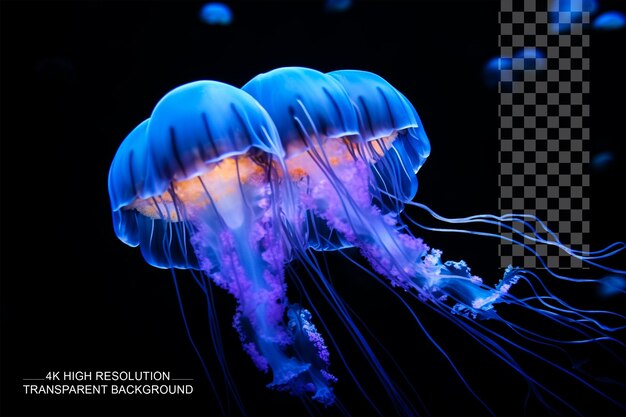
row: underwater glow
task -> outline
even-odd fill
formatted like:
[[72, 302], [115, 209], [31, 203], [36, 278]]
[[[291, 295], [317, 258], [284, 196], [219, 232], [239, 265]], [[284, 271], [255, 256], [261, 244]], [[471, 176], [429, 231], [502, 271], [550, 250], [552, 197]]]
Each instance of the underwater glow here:
[[591, 162], [591, 166], [594, 170], [598, 171], [602, 171], [606, 169], [611, 166], [614, 161], [615, 157], [612, 151], [604, 151], [599, 153], [598, 153], [592, 157]]
[[602, 14], [596, 17], [593, 23], [593, 27], [594, 29], [610, 31], [611, 30], [618, 30], [624, 27], [626, 22], [626, 18], [623, 13], [615, 11], [609, 11]]
[[598, 4], [597, 0], [550, 0], [549, 12], [548, 16], [549, 26], [550, 30], [554, 33], [570, 32], [576, 25], [584, 24], [589, 22], [583, 22], [583, 17], [585, 13], [592, 14], [596, 12], [598, 8]]
[[229, 6], [223, 3], [214, 2], [205, 4], [201, 9], [200, 14], [200, 19], [204, 22], [210, 25], [222, 25], [226, 26], [231, 24], [233, 20], [233, 14]]
[[[541, 348], [551, 348], [561, 356], [572, 345], [596, 344], [622, 368], [624, 343], [611, 334], [625, 329], [623, 312], [575, 308], [551, 289], [550, 281], [571, 290], [587, 286], [606, 287], [605, 280], [568, 278], [546, 268], [545, 276], [510, 266], [499, 280], [476, 277], [465, 260], [445, 261], [442, 250], [432, 248], [413, 232], [416, 227], [428, 232], [466, 233], [500, 239], [499, 229], [514, 231], [514, 241], [541, 259], [527, 244], [535, 242], [554, 245], [592, 266], [621, 279], [626, 272], [599, 264], [601, 260], [625, 250], [622, 242], [591, 253], [574, 252], [560, 243], [549, 230], [535, 230], [528, 221], [538, 220], [522, 213], [503, 216], [481, 215], [449, 220], [413, 200], [418, 190], [417, 174], [431, 153], [430, 143], [417, 112], [407, 97], [383, 78], [367, 71], [342, 70], [325, 73], [302, 67], [284, 67], [256, 76], [240, 89], [214, 81], [200, 81], [175, 88], [158, 103], [150, 117], [133, 130], [121, 144], [109, 170], [109, 188], [115, 232], [129, 246], [139, 246], [146, 261], [157, 267], [171, 269], [176, 284], [176, 269], [188, 269], [211, 305], [210, 290], [213, 283], [227, 291], [238, 301], [233, 324], [254, 366], [273, 377], [267, 387], [285, 391], [346, 412], [332, 385], [354, 383], [376, 414], [382, 414], [349, 367], [352, 354], [364, 357], [399, 415], [418, 415], [413, 394], [405, 391], [390, 377], [352, 313], [334, 287], [328, 271], [317, 262], [317, 254], [336, 251], [363, 269], [363, 279], [374, 279], [391, 292], [407, 294], [409, 301], [421, 303], [450, 321], [516, 373], [528, 386], [528, 392], [549, 410], [576, 411], [575, 407], [561, 397], [567, 388], [542, 381], [544, 369], [554, 372], [624, 410], [623, 400], [604, 392], [601, 379], [535, 352]], [[409, 315], [441, 354], [477, 402], [494, 414], [422, 323], [410, 304], [400, 298]], [[318, 301], [328, 303], [344, 329], [329, 329], [316, 314]], [[358, 348], [348, 354], [335, 342], [334, 331], [344, 331]], [[405, 208], [423, 211], [429, 218], [449, 226], [436, 227], [420, 224]], [[304, 289], [303, 280], [311, 280], [324, 298], [315, 301]], [[352, 381], [338, 381], [332, 373], [332, 366], [344, 366]], [[298, 303], [288, 301], [287, 277], [300, 295]], [[519, 357], [534, 357], [537, 366], [529, 370], [520, 365]], [[222, 365], [229, 388], [243, 409], [226, 366]], [[298, 265], [305, 273], [289, 274], [291, 266]], [[494, 227], [494, 233], [471, 228], [478, 226]], [[515, 223], [523, 225], [523, 232], [511, 226]]]
[[509, 57], [494, 57], [489, 60], [485, 65], [483, 71], [483, 78], [485, 83], [488, 88], [496, 88], [501, 80], [503, 82], [501, 70], [512, 70], [512, 59]]
[[500, 82], [509, 82], [521, 78], [521, 71], [543, 71], [547, 69], [547, 58], [544, 52], [540, 49], [529, 47], [525, 47], [517, 50], [512, 57], [494, 57], [488, 60], [483, 69], [483, 79], [486, 86], [491, 89], [497, 88]]
[[348, 10], [352, 7], [352, 0], [325, 0], [325, 10], [328, 12], [344, 12]]
[[[547, 61], [545, 53], [541, 50], [536, 48], [529, 47], [525, 47], [517, 51], [513, 56], [513, 69], [534, 70], [543, 70], [547, 69]], [[518, 67], [517, 62], [518, 59], [523, 59], [522, 66]]]
[[606, 297], [611, 297], [620, 294], [626, 293], [626, 278], [622, 276], [614, 275], [610, 275], [601, 279], [601, 284], [598, 291], [601, 296]]

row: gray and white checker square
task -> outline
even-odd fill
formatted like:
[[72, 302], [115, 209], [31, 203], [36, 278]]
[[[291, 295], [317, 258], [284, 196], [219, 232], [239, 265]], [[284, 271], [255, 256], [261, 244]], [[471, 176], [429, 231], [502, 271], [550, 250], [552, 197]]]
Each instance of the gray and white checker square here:
[[[512, 213], [534, 216], [549, 228], [562, 243], [574, 250], [588, 251], [589, 247], [585, 242], [585, 235], [589, 233], [589, 131], [588, 124], [589, 60], [588, 56], [589, 36], [586, 31], [590, 13], [583, 10], [582, 0], [571, 0], [570, 12], [558, 12], [550, 0], [501, 0], [499, 45], [501, 57], [511, 58], [511, 69], [502, 70], [499, 86], [500, 143], [499, 208], [501, 215]], [[520, 241], [530, 247], [532, 251], [505, 240], [499, 245], [500, 265], [503, 269], [510, 265], [526, 268], [581, 268], [582, 262], [554, 245], [533, 243], [503, 228], [500, 233], [506, 238]], [[547, 241], [554, 241], [538, 221], [529, 221], [528, 227], [518, 222], [512, 225], [516, 231], [530, 233], [534, 230]], [[529, 57], [519, 57], [518, 51], [524, 48], [535, 48], [545, 55], [529, 63]], [[532, 250], [545, 261], [544, 266]]]

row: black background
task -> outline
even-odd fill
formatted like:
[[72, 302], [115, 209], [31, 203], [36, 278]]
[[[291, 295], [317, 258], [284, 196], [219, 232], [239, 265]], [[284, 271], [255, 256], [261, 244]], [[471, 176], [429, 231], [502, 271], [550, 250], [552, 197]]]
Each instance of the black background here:
[[[307, 66], [323, 71], [350, 68], [370, 70], [384, 77], [410, 99], [421, 116], [432, 143], [432, 154], [421, 172], [418, 199], [448, 217], [497, 212], [498, 182], [498, 93], [483, 84], [483, 64], [498, 53], [498, 1], [356, 1], [350, 12], [325, 14], [322, 1], [245, 2], [231, 3], [235, 18], [231, 27], [210, 27], [197, 18], [202, 2], [95, 1], [67, 2], [2, 1], [2, 415], [211, 415], [220, 413], [183, 328], [170, 273], [145, 265], [139, 251], [119, 242], [112, 231], [106, 180], [109, 165], [119, 144], [135, 125], [147, 118], [156, 102], [174, 86], [200, 79], [213, 79], [240, 86], [255, 75], [281, 66]], [[440, 354], [432, 347], [398, 300], [333, 253], [327, 256], [337, 290], [358, 313], [401, 365], [431, 415], [482, 415], [486, 411], [469, 395]], [[605, 170], [592, 172], [592, 217], [590, 241], [599, 247], [625, 238], [624, 167], [625, 117], [625, 43], [623, 31], [591, 34], [591, 102], [592, 154], [613, 149], [617, 160]], [[50, 370], [169, 370], [175, 377], [194, 378], [195, 393], [187, 397], [51, 397], [23, 395], [22, 378], [41, 378]], [[547, 414], [535, 401], [524, 411], [525, 384], [454, 326], [412, 299], [411, 306], [431, 334], [454, 359], [477, 392], [499, 415]], [[229, 365], [251, 415], [298, 415], [306, 412], [297, 399], [264, 388], [270, 377], [257, 372], [242, 350], [230, 322], [235, 303], [219, 289], [215, 293]], [[446, 259], [465, 259], [489, 283], [500, 277], [496, 242], [485, 238], [418, 232], [431, 246], [443, 249]], [[335, 391], [352, 414], [371, 414], [331, 347], [333, 370], [340, 378]], [[559, 388], [588, 415], [620, 414], [598, 397], [563, 385]], [[380, 400], [385, 414], [392, 413], [372, 374], [349, 348], [344, 352], [371, 395]], [[203, 317], [203, 303], [184, 273], [180, 275], [189, 316]], [[201, 319], [193, 322], [199, 344], [208, 343]], [[331, 330], [338, 325], [329, 307], [319, 306]], [[603, 1], [602, 9], [624, 7], [623, 1]], [[350, 343], [338, 326], [336, 339]], [[623, 369], [613, 369], [614, 377], [623, 380]], [[340, 411], [330, 408], [316, 412], [333, 415]], [[624, 313], [623, 301], [610, 307]], [[387, 360], [392, 377], [402, 379]], [[577, 293], [574, 299], [595, 295]], [[210, 369], [219, 372], [209, 356]]]

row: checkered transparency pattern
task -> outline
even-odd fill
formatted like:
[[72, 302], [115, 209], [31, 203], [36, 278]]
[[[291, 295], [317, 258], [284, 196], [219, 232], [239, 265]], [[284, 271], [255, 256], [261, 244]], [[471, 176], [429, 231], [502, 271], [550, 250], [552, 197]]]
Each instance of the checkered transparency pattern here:
[[[588, 56], [589, 36], [586, 32], [591, 13], [584, 10], [583, 0], [560, 0], [558, 4], [547, 0], [501, 0], [499, 45], [501, 57], [510, 59], [511, 66], [501, 70], [499, 86], [500, 97], [499, 208], [501, 215], [512, 213], [533, 215], [542, 221], [562, 243], [575, 250], [589, 250], [583, 239], [589, 232], [589, 131], [588, 124], [589, 60]], [[514, 243], [503, 241], [498, 248], [502, 267], [513, 266], [528, 268], [544, 267], [533, 253]], [[546, 263], [549, 268], [581, 268], [583, 263], [553, 245], [539, 244], [524, 240]], [[534, 56], [519, 54], [525, 48], [533, 48], [545, 54]], [[504, 228], [500, 231], [504, 237], [521, 240], [519, 236]], [[515, 230], [531, 232], [527, 225], [513, 224]], [[531, 220], [530, 225], [538, 231], [544, 231], [540, 223]], [[539, 235], [550, 241], [556, 240], [544, 232]]]

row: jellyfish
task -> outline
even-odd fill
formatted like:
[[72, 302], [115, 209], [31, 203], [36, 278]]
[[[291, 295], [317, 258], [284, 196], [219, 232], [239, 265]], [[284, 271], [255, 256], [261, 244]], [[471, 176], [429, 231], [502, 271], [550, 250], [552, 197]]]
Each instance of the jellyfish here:
[[[470, 394], [491, 414], [495, 414], [420, 320], [411, 302], [418, 302], [449, 320], [473, 340], [521, 376], [529, 391], [551, 412], [577, 413], [576, 407], [563, 398], [563, 386], [543, 381], [543, 371], [556, 372], [623, 411], [623, 399], [599, 387], [603, 384], [621, 386], [591, 375], [585, 366], [570, 360], [569, 347], [593, 344], [619, 367], [623, 367], [625, 317], [618, 311], [574, 307], [557, 295], [538, 273], [509, 266], [499, 281], [483, 279], [473, 273], [465, 261], [444, 260], [443, 251], [430, 247], [415, 231], [470, 234], [505, 240], [500, 234], [471, 229], [475, 225], [513, 231], [513, 241], [538, 256], [527, 244], [537, 242], [553, 245], [612, 276], [623, 276], [625, 271], [602, 265], [605, 258], [624, 252], [623, 242], [589, 253], [568, 249], [546, 228], [528, 215], [480, 215], [448, 220], [415, 200], [418, 189], [417, 175], [431, 153], [430, 142], [418, 113], [407, 97], [382, 77], [367, 71], [342, 70], [325, 73], [303, 67], [285, 67], [258, 75], [240, 89], [215, 81], [198, 81], [174, 89], [158, 103], [149, 118], [137, 126], [120, 145], [109, 170], [109, 190], [115, 234], [126, 244], [140, 247], [144, 259], [154, 267], [170, 269], [177, 289], [176, 270], [187, 269], [211, 305], [211, 284], [223, 288], [238, 301], [233, 324], [254, 366], [273, 377], [268, 387], [297, 395], [308, 406], [310, 399], [345, 414], [351, 414], [334, 391], [339, 381], [331, 372], [330, 355], [335, 356], [375, 414], [385, 415], [351, 368], [353, 352], [364, 357], [398, 415], [420, 415], [413, 399], [419, 394], [406, 391], [388, 372], [389, 361], [404, 378], [401, 367], [392, 360], [381, 361], [384, 342], [370, 336], [333, 284], [329, 271], [318, 263], [318, 256], [340, 254], [398, 298], [406, 312], [450, 365]], [[344, 351], [317, 309], [319, 301], [328, 303], [357, 350]], [[546, 275], [558, 284], [605, 285], [603, 280], [562, 276], [546, 267]], [[433, 227], [416, 220], [407, 208], [421, 210], [433, 220], [455, 226]], [[224, 380], [243, 411], [233, 379], [223, 364]], [[316, 300], [307, 291], [301, 280], [310, 279], [324, 300]], [[181, 298], [177, 295], [190, 342], [202, 360], [187, 324]], [[519, 358], [529, 356], [537, 363], [530, 370], [520, 364]], [[554, 335], [532, 325], [539, 322], [556, 329]], [[289, 302], [288, 286], [298, 292], [298, 302]], [[224, 353], [216, 342], [216, 359], [223, 361]], [[549, 349], [553, 356], [543, 356], [536, 348]], [[522, 232], [510, 225], [515, 223], [524, 225]], [[211, 337], [220, 338], [213, 327]], [[291, 273], [298, 266], [304, 273]]]
[[209, 25], [219, 25], [226, 26], [231, 24], [233, 19], [233, 15], [231, 10], [226, 4], [217, 2], [205, 4], [201, 9], [200, 14], [200, 19]]
[[[318, 220], [322, 220], [331, 232], [336, 233], [342, 245], [357, 246], [376, 271], [388, 277], [394, 286], [416, 289], [424, 299], [444, 298], [448, 292], [455, 293], [461, 302], [457, 308], [479, 314], [487, 312], [512, 284], [513, 277], [508, 277], [497, 292], [481, 288], [479, 278], [469, 274], [469, 269], [464, 263], [441, 263], [439, 250], [432, 250], [421, 240], [400, 231], [396, 219], [397, 211], [384, 202], [392, 189], [394, 201], [411, 200], [417, 189], [416, 172], [427, 157], [429, 146], [426, 135], [411, 135], [411, 131], [420, 129], [415, 110], [403, 96], [381, 78], [371, 73], [358, 71], [337, 71], [327, 74], [304, 68], [290, 67], [275, 70], [255, 77], [241, 88], [258, 100], [275, 122], [286, 154], [285, 164], [292, 181], [297, 184], [300, 205]], [[313, 227], [306, 231], [309, 242], [328, 241], [327, 236], [317, 234]]]
[[[327, 74], [338, 80], [349, 96], [357, 115], [359, 130], [359, 135], [357, 143], [368, 148], [371, 155], [370, 164], [374, 174], [375, 186], [369, 188], [375, 196], [376, 205], [385, 213], [389, 211], [397, 214], [403, 211], [402, 202], [411, 201], [417, 193], [418, 187], [417, 173], [424, 164], [430, 154], [431, 149], [429, 140], [417, 111], [405, 96], [381, 77], [370, 72], [354, 70], [338, 70]], [[393, 199], [388, 198], [389, 193], [393, 193]]]
[[289, 215], [291, 202], [284, 180], [283, 152], [274, 124], [265, 111], [251, 96], [239, 89], [217, 81], [198, 81], [178, 87], [164, 96], [154, 109], [150, 117], [135, 128], [121, 144], [112, 162], [109, 174], [109, 189], [115, 233], [119, 239], [131, 246], [139, 246], [146, 261], [154, 267], [172, 269], [187, 269], [201, 272], [193, 275], [201, 289], [206, 293], [210, 284], [206, 277], [236, 298], [237, 307], [233, 322], [245, 350], [259, 370], [273, 374], [269, 387], [299, 395], [309, 393], [313, 399], [327, 406], [333, 402], [332, 384], [336, 378], [328, 372], [329, 354], [323, 338], [317, 331], [309, 311], [297, 304], [290, 304], [286, 297], [284, 269], [289, 249], [281, 224], [282, 216]]
[[[619, 408], [625, 408], [622, 401], [597, 387], [596, 380], [583, 372], [577, 373], [556, 361], [534, 352], [532, 346], [549, 347], [561, 353], [569, 345], [597, 343], [623, 367], [623, 359], [614, 349], [624, 349], [624, 343], [611, 334], [624, 330], [624, 315], [615, 312], [574, 308], [550, 291], [535, 272], [509, 266], [497, 283], [489, 284], [473, 273], [465, 261], [444, 261], [443, 252], [429, 246], [412, 232], [408, 225], [421, 227], [426, 230], [475, 234], [504, 239], [497, 234], [452, 228], [441, 229], [424, 226], [407, 216], [403, 207], [409, 205], [423, 209], [437, 220], [455, 224], [483, 223], [515, 230], [506, 223], [517, 222], [527, 225], [527, 232], [514, 241], [532, 251], [524, 242], [547, 242], [527, 221], [532, 219], [524, 215], [497, 216], [481, 215], [460, 219], [446, 219], [412, 200], [417, 190], [416, 174], [428, 156], [431, 147], [416, 111], [406, 97], [382, 78], [370, 72], [349, 70], [334, 71], [326, 74], [308, 68], [286, 67], [258, 75], [242, 87], [262, 105], [274, 121], [285, 153], [285, 168], [295, 190], [299, 215], [290, 218], [293, 233], [300, 236], [293, 242], [308, 242], [304, 248], [293, 245], [295, 257], [309, 263], [310, 251], [338, 250], [349, 257], [343, 250], [350, 247], [357, 248], [369, 266], [370, 276], [383, 278], [391, 290], [406, 292], [444, 316], [520, 375], [548, 410], [558, 406], [575, 413], [575, 407], [555, 392], [560, 386], [546, 386], [540, 375], [530, 373], [520, 365], [515, 355], [530, 355], [543, 365], [564, 375]], [[601, 266], [596, 261], [623, 251], [625, 244], [619, 243], [593, 253], [574, 252], [553, 239], [551, 243], [595, 266], [622, 275], [624, 271]], [[533, 321], [549, 322], [562, 332], [562, 338], [519, 324], [498, 312], [502, 306], [532, 317]], [[388, 384], [384, 369], [375, 369], [393, 400], [398, 402], [400, 415], [415, 412], [392, 383]], [[368, 348], [343, 307], [336, 309], [347, 329], [368, 353]], [[548, 270], [551, 277], [563, 282], [598, 283], [595, 279], [572, 279]], [[513, 332], [507, 337], [494, 331], [487, 322], [501, 322]], [[489, 412], [493, 413], [451, 362], [452, 367], [472, 394]], [[332, 285], [320, 270], [319, 278], [329, 293], [333, 294]], [[602, 318], [619, 322], [614, 326], [603, 324]], [[431, 337], [432, 342], [447, 359], [446, 354]], [[376, 368], [379, 364], [373, 356], [370, 362]], [[516, 287], [525, 296], [516, 297]], [[420, 326], [419, 320], [407, 306]]]

